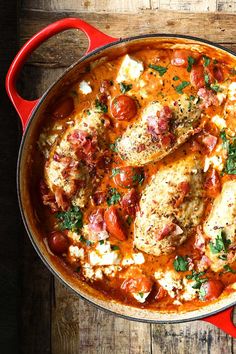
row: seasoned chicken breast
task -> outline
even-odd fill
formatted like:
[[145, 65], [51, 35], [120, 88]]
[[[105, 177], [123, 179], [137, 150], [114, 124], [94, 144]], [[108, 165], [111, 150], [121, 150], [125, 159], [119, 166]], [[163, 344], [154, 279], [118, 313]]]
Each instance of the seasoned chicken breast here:
[[[233, 262], [236, 258], [235, 251], [233, 251], [236, 245], [236, 180], [232, 180], [224, 183], [221, 194], [215, 199], [212, 209], [206, 221], [205, 221], [203, 229], [206, 235], [210, 240], [206, 248], [206, 254], [211, 262], [211, 266], [212, 270], [217, 271], [221, 270], [227, 263]], [[229, 253], [229, 247], [231, 250]]]
[[141, 119], [137, 122], [127, 128], [121, 139], [117, 141], [117, 153], [130, 165], [143, 165], [149, 162], [159, 160], [170, 153], [187, 140], [194, 132], [195, 128], [199, 126], [201, 111], [196, 103], [190, 100], [187, 95], [182, 95], [179, 100], [171, 103], [170, 106], [164, 106], [157, 102], [152, 102], [149, 106], [144, 109]]
[[192, 228], [199, 224], [204, 208], [202, 196], [202, 168], [198, 159], [192, 155], [161, 168], [153, 177], [149, 185], [144, 189], [140, 203], [140, 210], [137, 214], [135, 222], [134, 235], [134, 243], [137, 248], [143, 251], [157, 256], [170, 253], [185, 241], [191, 232]]
[[66, 197], [72, 197], [72, 203], [80, 207], [84, 207], [93, 189], [91, 179], [91, 174], [86, 163], [91, 157], [92, 154], [101, 154], [105, 145], [104, 128], [104, 123], [102, 119], [103, 115], [94, 110], [90, 110], [88, 115], [86, 111], [76, 117], [75, 116], [74, 124], [69, 126], [62, 135], [62, 136], [58, 138], [51, 151], [44, 170], [45, 180], [50, 190], [56, 195], [58, 190], [63, 192]]

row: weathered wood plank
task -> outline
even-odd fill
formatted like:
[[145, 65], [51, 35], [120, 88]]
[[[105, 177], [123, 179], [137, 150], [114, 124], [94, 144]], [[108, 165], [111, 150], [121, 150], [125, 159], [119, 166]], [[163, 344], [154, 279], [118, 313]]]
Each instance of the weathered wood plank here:
[[150, 331], [150, 325], [132, 322], [121, 318], [116, 317], [103, 311], [99, 310], [70, 292], [56, 280], [55, 283], [55, 302], [52, 309], [52, 353], [59, 354], [74, 354], [78, 353], [89, 354], [106, 354], [110, 353], [119, 354], [147, 354], [151, 352]]
[[[154, 33], [168, 33], [187, 34], [211, 40], [211, 41], [223, 44], [227, 47], [236, 51], [236, 39], [234, 43], [236, 36], [236, 27], [231, 25], [236, 21], [236, 14], [205, 13], [200, 15], [195, 13], [176, 13], [175, 17], [169, 12], [156, 12], [151, 11], [131, 14], [120, 14], [118, 18], [116, 14], [82, 13], [67, 13], [66, 15], [71, 17], [77, 16], [87, 21], [91, 24], [98, 27], [103, 31], [115, 37], [125, 37], [139, 34]], [[51, 39], [32, 55], [29, 62], [34, 65], [38, 65], [50, 67], [59, 67], [67, 66], [78, 59], [87, 47], [84, 35], [77, 35], [78, 31], [70, 31], [59, 35]], [[22, 44], [30, 37], [39, 30], [50, 23], [66, 16], [65, 14], [59, 12], [55, 13], [44, 11], [35, 11], [27, 10], [21, 12], [20, 29], [20, 43]]]
[[205, 12], [216, 11], [217, 7], [217, 1], [215, 0], [208, 0], [207, 2], [203, 0], [185, 1], [187, 0], [151, 0], [151, 5], [153, 9], [157, 8], [161, 10], [177, 11], [196, 12]]

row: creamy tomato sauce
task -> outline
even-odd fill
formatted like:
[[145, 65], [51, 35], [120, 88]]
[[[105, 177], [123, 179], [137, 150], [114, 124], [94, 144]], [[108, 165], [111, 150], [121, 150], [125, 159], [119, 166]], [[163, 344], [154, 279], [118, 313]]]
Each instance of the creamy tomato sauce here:
[[138, 307], [167, 311], [191, 310], [203, 306], [236, 290], [236, 268], [235, 259], [236, 235], [235, 231], [236, 199], [236, 147], [235, 139], [236, 65], [227, 56], [219, 58], [213, 49], [203, 53], [188, 49], [153, 49], [147, 48], [121, 56], [111, 61], [92, 64], [73, 87], [51, 106], [38, 140], [37, 167], [40, 171], [38, 214], [44, 229], [43, 239], [48, 250], [57, 258], [77, 277], [88, 283], [111, 299]]

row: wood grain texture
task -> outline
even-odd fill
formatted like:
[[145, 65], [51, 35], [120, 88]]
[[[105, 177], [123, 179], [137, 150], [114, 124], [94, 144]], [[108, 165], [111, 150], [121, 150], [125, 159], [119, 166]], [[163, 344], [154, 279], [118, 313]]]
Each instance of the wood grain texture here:
[[[31, 250], [26, 246], [23, 252], [31, 255], [26, 257], [24, 267], [23, 286], [25, 297], [23, 312], [25, 319], [23, 335], [23, 347], [27, 354], [43, 353], [62, 354], [142, 354], [189, 354], [219, 354], [230, 354], [236, 352], [236, 341], [210, 324], [199, 321], [181, 324], [152, 325], [134, 322], [119, 318], [97, 309], [72, 293], [56, 280], [52, 284], [50, 275]], [[19, 37], [21, 45], [36, 32], [48, 24], [58, 19], [69, 16], [77, 16], [87, 21], [110, 35], [120, 37], [145, 33], [155, 33], [159, 32], [189, 34], [209, 39], [218, 43], [222, 43], [229, 48], [236, 50], [236, 29], [233, 25], [236, 18], [234, 14], [216, 13], [209, 13], [213, 11], [230, 11], [235, 8], [235, 1], [212, 0], [208, 1], [196, 0], [192, 1], [154, 0], [135, 1], [103, 0], [99, 1], [55, 0], [22, 0], [19, 21]], [[26, 98], [35, 98], [42, 94], [51, 83], [62, 73], [63, 69], [78, 59], [86, 49], [87, 39], [77, 31], [67, 31], [62, 34], [55, 36], [37, 50], [31, 57], [21, 77], [21, 90]], [[36, 304], [32, 305], [32, 299], [37, 299]], [[31, 307], [27, 308], [28, 302]], [[178, 13], [172, 11], [183, 11]]]
[[[78, 16], [104, 32], [118, 38], [141, 34], [154, 33], [186, 34], [210, 40], [217, 43], [222, 44], [226, 47], [236, 51], [236, 27], [231, 25], [236, 22], [236, 14], [206, 13], [200, 15], [196, 13], [176, 13], [175, 18], [171, 12], [151, 11], [146, 12], [127, 14], [121, 14], [79, 13], [67, 12], [66, 16], [73, 17]], [[30, 59], [30, 64], [51, 67], [65, 67], [78, 59], [84, 52], [87, 46], [87, 39], [76, 30], [63, 33], [52, 38], [33, 54]], [[21, 14], [20, 29], [20, 43], [22, 44], [36, 32], [52, 22], [65, 17], [65, 13], [56, 12], [24, 10]]]

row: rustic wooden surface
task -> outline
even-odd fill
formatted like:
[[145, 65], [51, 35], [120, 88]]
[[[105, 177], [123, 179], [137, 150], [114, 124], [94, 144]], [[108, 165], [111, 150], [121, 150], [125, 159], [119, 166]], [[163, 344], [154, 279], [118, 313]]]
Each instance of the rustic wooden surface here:
[[[216, 354], [236, 352], [236, 341], [212, 325], [199, 321], [184, 324], [154, 325], [138, 323], [119, 318], [96, 309], [91, 305], [77, 297], [55, 280], [36, 255], [26, 236], [22, 238], [22, 248], [23, 260], [21, 270], [22, 299], [21, 304], [21, 352], [27, 354], [87, 354], [108, 354], [112, 353], [123, 354], [153, 353], [157, 354], [208, 353]], [[19, 43], [23, 44], [31, 35], [51, 22], [67, 16], [78, 16], [111, 35], [121, 37], [143, 33], [152, 33], [159, 32], [189, 34], [212, 40], [236, 51], [236, 1], [218, 0], [205, 1], [201, 0], [188, 1], [182, 0], [103, 0], [99, 1], [53, 0], [22, 0], [19, 11]], [[39, 96], [67, 66], [77, 59], [85, 51], [87, 41], [79, 31], [67, 31], [51, 39], [32, 55], [22, 73], [20, 83], [20, 90], [25, 97], [32, 98]]]

